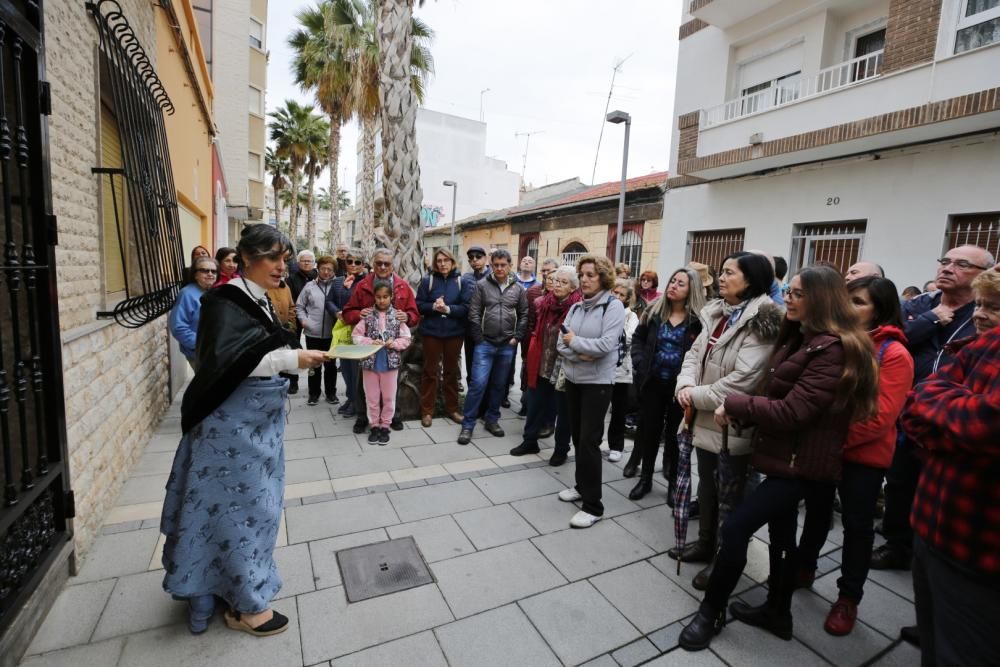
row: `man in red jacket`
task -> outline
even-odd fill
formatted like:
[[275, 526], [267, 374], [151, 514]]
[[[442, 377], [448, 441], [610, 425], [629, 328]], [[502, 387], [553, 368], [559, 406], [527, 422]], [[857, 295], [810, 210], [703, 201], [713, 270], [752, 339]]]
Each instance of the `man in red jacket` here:
[[[414, 292], [406, 280], [394, 273], [392, 252], [386, 248], [377, 248], [371, 259], [373, 270], [356, 287], [342, 312], [344, 322], [353, 327], [363, 318], [370, 314], [374, 306], [374, 280], [391, 280], [393, 287], [392, 305], [396, 309], [399, 320], [407, 325], [412, 331], [418, 326], [420, 318]], [[368, 424], [364, 411], [360, 410], [352, 431], [359, 434], [364, 432]], [[392, 429], [398, 431], [403, 429], [403, 425], [397, 413], [393, 418], [390, 425]], [[363, 389], [359, 383], [358, 405], [363, 405], [364, 398]]]

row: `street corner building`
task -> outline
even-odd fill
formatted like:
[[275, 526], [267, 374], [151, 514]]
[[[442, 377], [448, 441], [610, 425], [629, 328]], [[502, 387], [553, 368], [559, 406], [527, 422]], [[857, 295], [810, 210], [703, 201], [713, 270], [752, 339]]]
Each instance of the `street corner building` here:
[[[116, 514], [115, 502], [154, 432], [186, 379], [187, 365], [167, 333], [167, 315], [181, 286], [183, 268], [194, 246], [218, 247], [231, 239], [227, 192], [233, 196], [239, 222], [252, 207], [263, 208], [262, 173], [256, 190], [241, 168], [227, 184], [216, 119], [212, 44], [228, 41], [215, 32], [235, 31], [263, 56], [265, 30], [266, 0], [247, 3], [222, 0], [41, 0], [34, 2], [0, 0], [0, 192], [0, 234], [4, 248], [0, 284], [0, 479], [4, 495], [0, 521], [0, 665], [17, 664], [67, 577], [75, 572], [105, 523], [131, 519]], [[263, 153], [263, 113], [257, 113], [260, 138], [247, 138], [255, 119], [242, 105], [232, 132]], [[237, 66], [252, 75], [248, 49]], [[262, 112], [264, 80], [255, 82]], [[149, 485], [162, 486], [164, 479], [151, 476]]]
[[664, 206], [660, 267], [664, 272], [693, 259], [718, 269], [723, 256], [747, 247], [787, 257], [790, 272], [824, 260], [843, 270], [860, 259], [880, 263], [898, 286], [922, 285], [933, 276], [928, 268], [947, 249], [964, 244], [980, 245], [996, 255], [1000, 245], [1000, 195], [996, 175], [1000, 148], [1000, 5], [972, 0], [883, 0], [871, 1], [685, 0], [682, 4], [671, 160]]

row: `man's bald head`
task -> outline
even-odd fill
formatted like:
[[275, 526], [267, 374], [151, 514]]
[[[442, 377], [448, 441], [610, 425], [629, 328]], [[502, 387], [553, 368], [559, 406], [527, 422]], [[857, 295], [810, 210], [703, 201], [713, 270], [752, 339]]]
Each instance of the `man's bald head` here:
[[884, 271], [881, 266], [875, 263], [863, 261], [854, 264], [848, 269], [844, 276], [847, 283], [860, 278], [869, 276], [884, 277]]

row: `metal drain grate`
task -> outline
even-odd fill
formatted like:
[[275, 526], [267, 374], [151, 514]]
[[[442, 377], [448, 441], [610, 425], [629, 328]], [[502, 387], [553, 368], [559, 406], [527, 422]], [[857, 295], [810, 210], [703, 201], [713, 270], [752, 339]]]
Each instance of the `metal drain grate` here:
[[337, 558], [348, 601], [356, 602], [434, 582], [434, 580], [412, 537], [408, 536], [401, 538], [337, 551]]

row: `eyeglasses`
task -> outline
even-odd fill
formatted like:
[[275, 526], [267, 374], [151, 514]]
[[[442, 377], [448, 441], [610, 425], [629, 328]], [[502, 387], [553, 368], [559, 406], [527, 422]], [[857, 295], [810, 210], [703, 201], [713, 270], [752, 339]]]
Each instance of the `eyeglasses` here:
[[345, 262], [346, 265], [350, 265], [354, 266], [359, 265], [363, 265], [363, 261], [362, 260], [354, 259], [346, 259]]
[[986, 270], [991, 267], [977, 265], [963, 259], [952, 259], [944, 256], [936, 261], [943, 267], [953, 265], [960, 269], [965, 270], [971, 269], [973, 268], [981, 270]]
[[565, 285], [571, 285], [571, 281], [567, 279], [563, 278], [553, 278], [552, 280], [554, 284]]
[[219, 272], [215, 269], [199, 268], [195, 270], [197, 273], [216, 274]]
[[804, 291], [796, 289], [789, 289], [785, 291], [785, 297], [790, 297], [794, 300], [799, 300], [803, 299], [806, 295]]
[[392, 262], [390, 261], [377, 261], [373, 263], [376, 267], [383, 268], [391, 268], [392, 266]]

